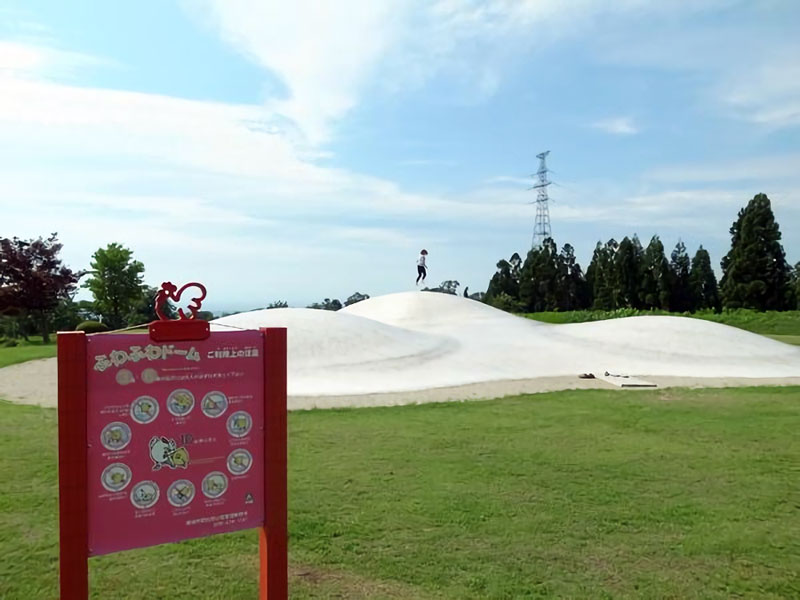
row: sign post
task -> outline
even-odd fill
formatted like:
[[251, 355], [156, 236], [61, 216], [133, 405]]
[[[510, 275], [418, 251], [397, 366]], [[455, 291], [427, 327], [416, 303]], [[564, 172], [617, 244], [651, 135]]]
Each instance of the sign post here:
[[[287, 542], [288, 538], [287, 491], [287, 408], [286, 401], [287, 379], [287, 329], [261, 329], [264, 335], [264, 403], [265, 433], [264, 454], [265, 476], [265, 503], [264, 510], [265, 520], [260, 532], [260, 600], [284, 599], [288, 597], [288, 563]], [[275, 399], [267, 403], [268, 398]]]
[[196, 285], [203, 295], [194, 299], [190, 317], [179, 311], [181, 319], [151, 322], [149, 334], [126, 333], [85, 335], [82, 331], [58, 334], [60, 574], [61, 599], [85, 600], [88, 596], [88, 557], [255, 527], [260, 528], [260, 600], [284, 599], [288, 596], [286, 459], [286, 329], [210, 332], [208, 322], [193, 319], [206, 292], [199, 284], [190, 284], [179, 290], [167, 282], [159, 293], [158, 301], [179, 300], [182, 290]]

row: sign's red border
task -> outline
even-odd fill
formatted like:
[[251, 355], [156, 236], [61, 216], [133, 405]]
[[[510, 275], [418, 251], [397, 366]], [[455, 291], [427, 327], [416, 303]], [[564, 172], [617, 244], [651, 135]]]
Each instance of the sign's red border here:
[[[58, 404], [60, 596], [62, 600], [85, 600], [89, 597], [88, 570], [87, 387], [87, 338], [84, 332], [58, 333]], [[288, 598], [287, 459], [287, 341], [286, 328], [261, 328], [264, 339], [264, 469], [265, 521], [260, 533], [260, 600], [283, 600]]]

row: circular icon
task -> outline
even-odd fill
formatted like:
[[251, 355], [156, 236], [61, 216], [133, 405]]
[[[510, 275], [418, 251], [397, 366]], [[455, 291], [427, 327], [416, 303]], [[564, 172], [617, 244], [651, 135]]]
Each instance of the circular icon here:
[[156, 370], [152, 368], [145, 368], [141, 374], [141, 378], [143, 382], [149, 384], [154, 382], [158, 380], [159, 378], [158, 374]]
[[184, 416], [190, 413], [194, 407], [195, 401], [193, 394], [187, 390], [183, 389], [179, 389], [172, 392], [167, 399], [167, 407], [170, 413], [175, 416], [180, 417]]
[[172, 483], [168, 489], [167, 497], [170, 504], [178, 508], [186, 506], [194, 499], [195, 493], [195, 485], [190, 481], [183, 478]]
[[228, 480], [225, 474], [218, 471], [214, 471], [205, 476], [202, 483], [202, 491], [205, 496], [212, 499], [217, 498], [223, 495], [227, 489], [228, 485]]
[[237, 411], [228, 418], [227, 427], [228, 432], [233, 436], [239, 438], [246, 436], [252, 427], [252, 419], [248, 412], [242, 411]]
[[136, 484], [133, 488], [130, 495], [130, 499], [133, 505], [140, 509], [146, 509], [152, 507], [157, 501], [159, 497], [159, 489], [156, 483], [152, 481], [143, 481]]
[[159, 404], [153, 397], [147, 396], [141, 396], [134, 401], [131, 405], [130, 412], [132, 419], [138, 423], [145, 424], [152, 422], [158, 415], [159, 411]]
[[117, 383], [123, 386], [134, 382], [135, 379], [131, 371], [127, 369], [120, 369], [117, 373], [115, 377]]
[[122, 422], [112, 422], [104, 427], [101, 433], [101, 443], [107, 450], [116, 451], [124, 449], [129, 443], [131, 439], [131, 431], [128, 425]]
[[105, 489], [112, 492], [118, 492], [123, 490], [129, 485], [131, 478], [131, 471], [129, 467], [122, 463], [113, 463], [105, 468], [102, 474], [101, 479], [102, 484]]
[[230, 472], [235, 475], [241, 475], [247, 472], [252, 465], [253, 460], [250, 452], [244, 449], [236, 449], [230, 453], [227, 459], [227, 467]]
[[222, 392], [216, 391], [212, 391], [205, 395], [202, 401], [201, 408], [203, 413], [210, 418], [216, 418], [222, 415], [228, 408], [228, 399]]

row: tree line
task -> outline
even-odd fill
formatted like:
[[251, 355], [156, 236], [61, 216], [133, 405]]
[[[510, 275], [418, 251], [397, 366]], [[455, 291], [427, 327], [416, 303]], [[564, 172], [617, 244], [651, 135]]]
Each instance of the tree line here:
[[[18, 336], [27, 339], [31, 335], [40, 335], [45, 343], [49, 343], [51, 331], [80, 329], [90, 332], [110, 330], [148, 323], [158, 318], [155, 312], [155, 299], [157, 288], [144, 283], [144, 264], [134, 259], [131, 250], [115, 242], [93, 253], [89, 269], [76, 271], [64, 265], [59, 255], [62, 248], [55, 233], [48, 237], [31, 240], [16, 238], [0, 238], [0, 335], [13, 343]], [[74, 301], [74, 297], [83, 278], [81, 286], [91, 292], [93, 300]], [[174, 316], [174, 307], [166, 306], [166, 312]]]
[[[54, 331], [80, 329], [89, 333], [113, 330], [145, 324], [158, 319], [155, 310], [155, 299], [158, 289], [144, 282], [145, 267], [142, 262], [135, 259], [131, 250], [115, 242], [97, 250], [92, 256], [89, 270], [74, 270], [64, 265], [60, 255], [62, 246], [55, 233], [48, 237], [29, 240], [17, 238], [0, 238], [0, 340], [12, 346], [19, 337], [27, 339], [32, 335], [40, 335], [44, 343], [50, 342], [50, 333]], [[368, 299], [369, 295], [356, 292], [343, 301], [328, 298], [312, 304], [308, 308], [335, 310]], [[74, 301], [79, 286], [92, 293], [92, 300]], [[289, 307], [287, 302], [280, 300], [267, 304], [268, 309]], [[197, 317], [210, 320], [215, 316], [209, 311], [200, 311]], [[175, 317], [175, 307], [170, 304], [164, 308], [168, 315]]]
[[769, 198], [764, 194], [758, 194], [741, 210], [730, 228], [731, 249], [721, 261], [722, 279], [718, 282], [707, 250], [701, 245], [691, 259], [683, 242], [679, 241], [667, 259], [662, 241], [656, 234], [644, 248], [637, 235], [597, 243], [590, 264], [584, 272], [575, 257], [574, 248], [566, 243], [559, 252], [554, 239], [546, 239], [542, 245], [529, 251], [524, 261], [517, 253], [497, 263], [497, 270], [490, 280], [484, 301], [499, 308], [513, 312], [565, 311], [586, 309], [609, 310], [624, 308], [681, 312], [746, 308], [762, 311], [797, 309], [800, 298], [800, 262], [792, 269], [786, 259], [779, 226], [774, 217]]
[[[512, 312], [568, 311], [584, 309], [613, 310], [621, 308], [683, 312], [745, 308], [762, 311], [797, 309], [800, 298], [800, 262], [792, 269], [786, 259], [780, 231], [767, 196], [759, 193], [741, 210], [730, 228], [731, 248], [721, 261], [722, 278], [718, 283], [708, 252], [701, 245], [691, 259], [683, 242], [679, 241], [667, 259], [662, 241], [656, 234], [645, 248], [636, 235], [597, 244], [589, 266], [584, 273], [570, 244], [564, 244], [560, 251], [553, 239], [547, 239], [540, 247], [530, 250], [524, 260], [517, 253], [499, 263], [485, 293], [469, 294], [466, 288], [463, 295]], [[62, 247], [55, 234], [39, 239], [0, 238], [0, 337], [12, 339], [40, 334], [46, 343], [51, 331], [81, 328], [87, 331], [112, 330], [157, 320], [154, 304], [157, 288], [144, 283], [144, 265], [134, 258], [131, 250], [115, 242], [94, 252], [88, 270], [75, 271], [64, 265], [59, 255]], [[334, 311], [370, 297], [355, 291], [345, 302], [327, 298], [308, 307]], [[456, 294], [460, 283], [454, 279], [423, 291]], [[93, 300], [74, 301], [79, 285], [91, 292]], [[265, 308], [286, 308], [286, 301], [275, 301]], [[202, 311], [200, 318], [214, 318], [210, 312]]]

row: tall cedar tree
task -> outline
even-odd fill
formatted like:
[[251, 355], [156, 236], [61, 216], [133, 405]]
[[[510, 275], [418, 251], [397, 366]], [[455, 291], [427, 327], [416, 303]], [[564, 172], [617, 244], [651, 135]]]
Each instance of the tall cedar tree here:
[[580, 266], [576, 259], [573, 247], [569, 244], [565, 244], [558, 256], [557, 265], [558, 277], [557, 286], [557, 309], [563, 311], [578, 310], [589, 307], [589, 296], [587, 283]]
[[689, 278], [689, 284], [690, 292], [695, 310], [712, 309], [718, 312], [721, 307], [717, 280], [711, 265], [711, 261], [709, 253], [701, 244], [692, 260]]
[[621, 241], [614, 257], [614, 307], [640, 308], [641, 304], [639, 300], [639, 280], [642, 268], [643, 250], [637, 236], [635, 234], [632, 240], [626, 237]]
[[546, 238], [540, 247], [530, 250], [521, 270], [520, 283], [520, 299], [526, 309], [532, 312], [536, 312], [556, 310], [558, 306], [558, 251], [554, 239]]
[[795, 264], [794, 269], [792, 273], [792, 277], [794, 290], [795, 308], [800, 311], [800, 262]]
[[0, 314], [19, 316], [29, 316], [35, 320], [45, 343], [49, 342], [49, 327], [52, 314], [60, 302], [69, 299], [74, 292], [79, 278], [83, 274], [74, 272], [64, 265], [58, 255], [62, 248], [55, 233], [46, 239], [24, 240], [17, 238], [0, 238]]
[[592, 258], [586, 270], [586, 283], [591, 301], [589, 308], [593, 307], [596, 296], [595, 291], [595, 283], [597, 279], [600, 259], [600, 256], [602, 252], [602, 244], [598, 241], [593, 252]]
[[615, 288], [617, 284], [614, 266], [615, 256], [619, 246], [617, 242], [612, 238], [604, 245], [598, 242], [594, 251], [592, 260], [587, 270], [587, 280], [593, 300], [592, 307], [597, 310], [612, 310], [616, 308]]
[[650, 310], [654, 309], [669, 310], [670, 292], [670, 277], [669, 264], [666, 258], [663, 245], [659, 237], [654, 235], [644, 252], [642, 267], [640, 294], [643, 308]]
[[145, 291], [142, 281], [144, 267], [142, 263], [133, 259], [132, 251], [116, 243], [112, 243], [105, 248], [98, 249], [93, 255], [91, 277], [82, 286], [88, 288], [94, 296], [97, 312], [101, 314], [106, 325], [113, 329], [124, 327], [128, 316], [135, 310]]
[[723, 272], [721, 291], [723, 306], [727, 308], [752, 308], [760, 311], [788, 309], [793, 302], [793, 296], [790, 284], [790, 268], [780, 241], [781, 235], [778, 224], [775, 220], [770, 201], [766, 194], [757, 194], [739, 213], [730, 230], [731, 238], [731, 249], [721, 262]]
[[671, 255], [670, 268], [670, 309], [675, 312], [679, 312], [694, 311], [691, 294], [689, 281], [691, 262], [686, 250], [685, 244], [679, 240]]
[[522, 261], [518, 253], [514, 253], [508, 261], [504, 260], [500, 260], [496, 265], [497, 271], [491, 278], [486, 294], [487, 303], [501, 295], [505, 294], [511, 298], [515, 299], [519, 299], [520, 272]]

